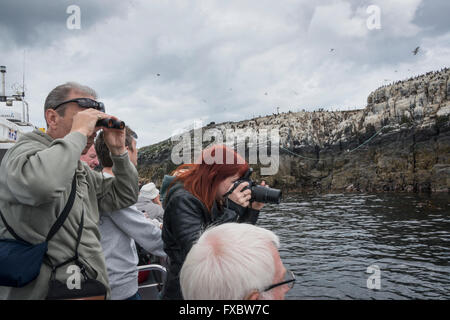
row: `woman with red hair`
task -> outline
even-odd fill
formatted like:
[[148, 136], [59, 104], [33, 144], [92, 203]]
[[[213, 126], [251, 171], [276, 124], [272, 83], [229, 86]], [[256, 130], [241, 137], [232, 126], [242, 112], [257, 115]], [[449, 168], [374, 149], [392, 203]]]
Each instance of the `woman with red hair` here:
[[212, 224], [219, 224], [229, 222], [245, 222], [255, 224], [258, 218], [259, 211], [265, 204], [251, 201], [251, 189], [242, 190], [249, 184], [247, 182], [241, 183], [231, 192], [234, 182], [244, 175], [250, 167], [243, 158], [233, 150], [223, 145], [217, 145], [203, 150], [200, 160], [193, 164], [180, 165], [174, 172], [175, 177], [171, 184], [164, 198], [164, 204], [165, 212], [163, 222], [162, 236], [164, 243], [164, 249], [169, 258], [169, 263], [167, 277], [162, 295], [162, 299], [183, 299], [179, 282], [179, 273], [186, 256], [194, 243], [206, 227]]

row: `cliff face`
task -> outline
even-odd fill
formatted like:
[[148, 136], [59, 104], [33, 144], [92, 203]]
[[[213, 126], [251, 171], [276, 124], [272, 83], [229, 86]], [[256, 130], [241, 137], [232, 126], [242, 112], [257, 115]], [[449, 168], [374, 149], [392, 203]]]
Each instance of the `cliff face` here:
[[[234, 123], [230, 122], [207, 126], [221, 130], [241, 128], [266, 129], [278, 128], [280, 133], [280, 169], [276, 175], [264, 177], [270, 185], [288, 189], [303, 191], [315, 190], [320, 192], [337, 191], [366, 191], [370, 192], [383, 191], [448, 192], [450, 188], [450, 69], [447, 68], [438, 72], [431, 72], [421, 76], [380, 88], [369, 94], [366, 107], [360, 110], [327, 112], [291, 112], [262, 117]], [[170, 139], [139, 150], [139, 171], [142, 179], [160, 182], [163, 175], [176, 167], [170, 160], [171, 150], [173, 146]]]

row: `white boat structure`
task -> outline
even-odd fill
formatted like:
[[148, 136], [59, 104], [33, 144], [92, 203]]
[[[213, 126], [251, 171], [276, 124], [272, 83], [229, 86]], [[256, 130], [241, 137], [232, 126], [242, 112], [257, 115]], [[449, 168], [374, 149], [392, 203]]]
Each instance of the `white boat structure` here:
[[5, 88], [6, 84], [5, 80], [6, 68], [5, 66], [0, 66], [0, 70], [2, 81], [0, 96], [0, 161], [9, 148], [13, 146], [22, 134], [29, 132], [37, 128], [37, 127], [30, 123], [29, 118], [29, 107], [25, 99], [24, 87], [21, 92], [18, 90], [13, 94], [7, 97]]

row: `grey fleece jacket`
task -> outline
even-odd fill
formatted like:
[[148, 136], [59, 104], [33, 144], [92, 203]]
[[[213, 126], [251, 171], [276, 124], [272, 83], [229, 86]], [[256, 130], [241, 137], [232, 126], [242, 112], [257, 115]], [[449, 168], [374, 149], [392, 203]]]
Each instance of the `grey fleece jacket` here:
[[160, 205], [153, 203], [152, 199], [149, 198], [142, 194], [141, 193], [138, 197], [138, 202], [136, 203], [136, 207], [140, 212], [144, 211], [149, 215], [150, 219], [156, 219], [161, 222], [163, 221], [164, 211], [164, 209]]
[[[99, 226], [101, 237], [101, 243], [103, 248], [111, 291], [111, 298], [114, 300], [121, 300], [129, 298], [137, 292], [138, 288], [138, 269], [137, 271], [138, 258], [135, 241], [140, 245], [148, 252], [161, 257], [166, 257], [163, 247], [160, 228], [148, 219], [134, 205], [130, 207], [115, 211], [108, 214], [102, 214], [100, 219]], [[104, 176], [110, 176], [106, 172]]]
[[[77, 232], [82, 212], [84, 211], [84, 227], [78, 251], [82, 262], [87, 265], [87, 275], [95, 278], [107, 286], [109, 298], [110, 292], [104, 258], [100, 242], [100, 234], [98, 229], [99, 211], [110, 212], [130, 206], [137, 201], [138, 191], [138, 175], [136, 169], [129, 159], [127, 152], [119, 156], [112, 156], [114, 178], [105, 178], [99, 173], [93, 171], [78, 159], [87, 142], [86, 136], [77, 132], [70, 133], [63, 138], [54, 140], [45, 133], [36, 130], [23, 136], [5, 155], [0, 166], [0, 208], [8, 223], [19, 236], [34, 244], [43, 242], [48, 232], [67, 202], [74, 173], [77, 175], [77, 186], [74, 204], [65, 223], [49, 243], [48, 254], [53, 264], [61, 263], [74, 255]], [[0, 287], [0, 299], [44, 299], [47, 294], [51, 270], [48, 264], [43, 263], [38, 278], [22, 288]], [[64, 283], [71, 274], [66, 273], [68, 265], [57, 269], [56, 278]], [[0, 238], [13, 238], [0, 221]]]

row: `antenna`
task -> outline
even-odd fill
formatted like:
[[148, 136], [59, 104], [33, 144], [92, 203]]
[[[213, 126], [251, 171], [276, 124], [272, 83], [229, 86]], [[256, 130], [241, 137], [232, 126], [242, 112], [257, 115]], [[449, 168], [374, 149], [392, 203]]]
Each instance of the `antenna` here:
[[2, 81], [1, 90], [2, 90], [0, 95], [1, 99], [1, 101], [6, 101], [6, 95], [5, 84], [5, 80], [6, 66], [0, 66], [0, 70]]
[[28, 124], [30, 123], [29, 116], [29, 106], [27, 102], [26, 102], [24, 98], [25, 96], [25, 75], [26, 55], [26, 49], [24, 49], [23, 56], [23, 68], [22, 87], [22, 96], [23, 116], [23, 121], [27, 123]]
[[26, 96], [25, 95], [25, 50], [24, 48], [23, 59], [23, 75], [22, 92], [22, 97]]

